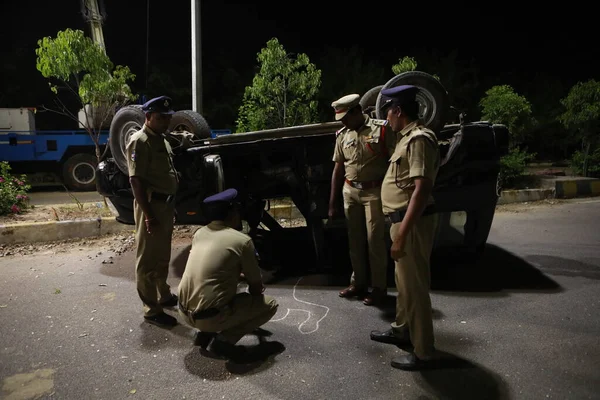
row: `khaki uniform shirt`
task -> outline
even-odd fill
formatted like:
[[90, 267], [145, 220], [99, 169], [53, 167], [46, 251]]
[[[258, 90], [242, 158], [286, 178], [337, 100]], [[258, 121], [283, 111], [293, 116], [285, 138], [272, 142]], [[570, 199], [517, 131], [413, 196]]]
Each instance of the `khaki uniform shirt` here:
[[257, 284], [262, 282], [261, 275], [255, 250], [252, 240], [248, 235], [226, 226], [220, 221], [214, 221], [206, 226], [199, 229], [194, 235], [191, 250], [184, 274], [179, 285], [179, 298], [182, 305], [188, 310], [194, 312], [214, 307], [220, 308], [230, 303], [237, 292], [240, 273], [244, 272], [245, 277], [249, 284]]
[[[410, 198], [415, 188], [414, 177], [426, 177], [435, 182], [440, 163], [439, 147], [434, 132], [415, 121], [411, 123], [399, 132], [399, 140], [395, 150], [390, 158], [390, 163], [384, 178], [381, 192], [383, 211], [386, 214], [399, 210], [407, 209]], [[429, 197], [428, 204], [433, 204], [433, 196]]]
[[177, 192], [178, 182], [177, 174], [173, 166], [172, 159], [172, 150], [170, 145], [163, 136], [152, 131], [148, 126], [144, 125], [142, 129], [134, 133], [130, 138], [126, 148], [126, 155], [127, 159], [129, 176], [136, 176], [141, 178], [147, 184], [150, 191], [166, 194], [174, 194]]
[[381, 181], [387, 169], [389, 154], [391, 154], [396, 144], [396, 136], [393, 131], [389, 129], [387, 120], [371, 119], [368, 115], [364, 114], [365, 122], [363, 126], [356, 131], [344, 128], [337, 132], [333, 161], [344, 163], [345, 169], [345, 177], [347, 180], [364, 182], [371, 181]]

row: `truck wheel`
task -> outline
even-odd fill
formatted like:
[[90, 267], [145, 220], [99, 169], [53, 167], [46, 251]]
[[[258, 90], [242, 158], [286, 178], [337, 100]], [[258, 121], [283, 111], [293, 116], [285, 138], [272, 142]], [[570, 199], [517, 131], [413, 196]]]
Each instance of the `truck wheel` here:
[[[427, 127], [437, 133], [443, 128], [446, 122], [447, 114], [449, 108], [448, 101], [448, 95], [445, 89], [437, 79], [426, 73], [418, 71], [408, 71], [395, 76], [391, 79], [383, 86], [382, 90], [402, 85], [413, 85], [419, 87], [420, 91], [417, 94], [417, 100], [420, 104], [419, 111], [419, 117]], [[382, 100], [381, 92], [377, 96], [376, 109], [376, 114], [378, 119], [384, 119], [387, 117], [381, 112]]]
[[169, 132], [184, 131], [193, 133], [197, 138], [201, 139], [210, 138], [211, 135], [210, 128], [203, 116], [196, 112], [191, 110], [181, 110], [174, 113], [169, 126]]
[[92, 191], [96, 190], [96, 172], [97, 160], [94, 155], [81, 153], [83, 154], [77, 154], [67, 159], [63, 166], [63, 180], [65, 184], [69, 189], [79, 191]]
[[377, 99], [380, 92], [384, 85], [380, 85], [375, 87], [374, 87], [367, 91], [361, 98], [359, 102], [359, 103], [364, 111], [365, 110], [370, 107], [375, 107], [377, 103]]
[[126, 146], [131, 135], [142, 128], [145, 122], [145, 115], [140, 105], [130, 105], [119, 109], [113, 118], [110, 126], [109, 145], [111, 153], [119, 169], [124, 173], [128, 173], [128, 169], [126, 157]]

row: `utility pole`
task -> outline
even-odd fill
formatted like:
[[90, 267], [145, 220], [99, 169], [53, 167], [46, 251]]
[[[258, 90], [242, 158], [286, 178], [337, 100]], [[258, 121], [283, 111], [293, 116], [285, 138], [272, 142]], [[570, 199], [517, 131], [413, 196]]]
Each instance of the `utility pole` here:
[[192, 18], [191, 22], [192, 46], [192, 110], [202, 114], [202, 68], [201, 45], [201, 25], [200, 0], [191, 0], [191, 14]]
[[100, 11], [97, 0], [82, 0], [82, 9], [84, 17], [90, 24], [92, 38], [94, 42], [100, 46], [106, 53], [102, 27], [103, 20], [103, 16]]

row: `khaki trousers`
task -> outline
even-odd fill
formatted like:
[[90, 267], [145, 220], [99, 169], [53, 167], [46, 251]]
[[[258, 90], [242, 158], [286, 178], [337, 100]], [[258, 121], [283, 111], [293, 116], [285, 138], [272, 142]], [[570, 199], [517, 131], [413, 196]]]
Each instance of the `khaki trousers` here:
[[174, 205], [159, 201], [150, 202], [150, 205], [159, 223], [156, 231], [151, 235], [147, 232], [143, 213], [138, 203], [134, 199], [134, 215], [136, 226], [135, 238], [137, 245], [136, 270], [136, 281], [138, 294], [143, 303], [145, 316], [152, 316], [162, 312], [162, 308], [158, 303], [168, 300], [171, 296], [170, 287], [167, 283], [171, 253], [171, 246], [173, 227]]
[[279, 305], [273, 297], [262, 295], [255, 296], [248, 293], [237, 293], [230, 304], [223, 309], [218, 315], [207, 319], [195, 320], [179, 310], [179, 315], [190, 325], [195, 327], [203, 332], [218, 332], [222, 339], [232, 344], [236, 343], [245, 335], [268, 322], [276, 313]]
[[[422, 216], [408, 235], [405, 247], [406, 255], [395, 262], [395, 281], [398, 292], [396, 308], [396, 320], [391, 325], [397, 335], [402, 336], [408, 331], [412, 343], [414, 347], [414, 353], [420, 358], [426, 358], [432, 355], [434, 348], [434, 337], [431, 301], [429, 293], [430, 287], [430, 257], [438, 218], [437, 214]], [[396, 235], [400, 227], [400, 223], [396, 223], [391, 226], [390, 232], [392, 240]]]
[[343, 190], [344, 208], [347, 224], [350, 258], [353, 270], [350, 282], [353, 286], [367, 288], [367, 253], [366, 249], [368, 246], [368, 257], [371, 274], [371, 284], [373, 288], [387, 289], [386, 273], [388, 260], [385, 239], [385, 220], [382, 208], [380, 192], [380, 187], [364, 190], [358, 189], [344, 183]]

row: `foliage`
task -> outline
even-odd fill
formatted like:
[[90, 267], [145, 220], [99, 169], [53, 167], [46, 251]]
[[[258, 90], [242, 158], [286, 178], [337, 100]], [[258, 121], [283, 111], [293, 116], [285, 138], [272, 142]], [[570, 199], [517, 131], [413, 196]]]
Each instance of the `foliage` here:
[[571, 158], [570, 163], [570, 167], [573, 172], [573, 174], [591, 177], [600, 178], [600, 147], [597, 147], [592, 153], [588, 155], [587, 162], [587, 172], [588, 173], [584, 174], [584, 168], [586, 165], [586, 158], [583, 152], [579, 151], [575, 151]]
[[[399, 59], [399, 63], [392, 65], [392, 72], [396, 75], [406, 72], [411, 71], [416, 71], [418, 64], [414, 57], [405, 56], [405, 57]], [[439, 76], [432, 74], [433, 77], [439, 80]]]
[[589, 170], [589, 159], [591, 154], [595, 153], [595, 149], [598, 144], [600, 136], [600, 83], [592, 79], [585, 82], [580, 82], [573, 86], [566, 97], [561, 99], [561, 103], [565, 109], [564, 113], [559, 116], [559, 121], [574, 135], [575, 139], [581, 142], [582, 148], [583, 163], [581, 172], [584, 176], [588, 176]]
[[524, 175], [525, 169], [528, 163], [535, 158], [536, 153], [529, 153], [514, 146], [507, 155], [501, 158], [500, 163], [501, 168], [500, 173], [501, 186], [504, 188], [510, 188], [514, 186], [518, 178]]
[[482, 118], [491, 122], [506, 125], [511, 135], [511, 146], [517, 146], [525, 141], [527, 132], [534, 126], [535, 122], [532, 116], [532, 111], [530, 102], [523, 96], [517, 94], [510, 85], [498, 85], [489, 89], [481, 100], [480, 105], [482, 109]]
[[0, 164], [0, 215], [14, 214], [18, 214], [29, 207], [29, 199], [26, 193], [31, 187], [27, 184], [25, 175], [18, 176], [13, 176], [10, 172], [11, 168], [8, 162], [2, 161]]
[[275, 37], [267, 42], [267, 46], [261, 50], [257, 58], [260, 65], [259, 71], [254, 77], [252, 86], [246, 87], [237, 122], [237, 132], [251, 131], [314, 123], [317, 117], [317, 97], [321, 83], [321, 71], [311, 62], [306, 54], [299, 54], [293, 59]]
[[[114, 67], [103, 48], [84, 35], [83, 31], [67, 29], [58, 32], [56, 38], [44, 37], [38, 41], [38, 47], [35, 52], [37, 56], [37, 68], [45, 78], [49, 78], [49, 87], [57, 97], [57, 109], [47, 109], [51, 111], [65, 115], [82, 125], [96, 145], [96, 156], [100, 159], [99, 137], [101, 129], [114, 114], [116, 108], [120, 107], [137, 98], [131, 91], [128, 82], [136, 78], [127, 66], [119, 66]], [[60, 98], [59, 92], [65, 89], [78, 100], [80, 106], [85, 112], [87, 124], [79, 122], [78, 113], [70, 110]]]

